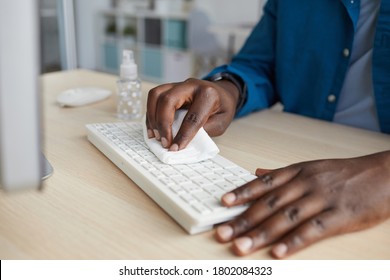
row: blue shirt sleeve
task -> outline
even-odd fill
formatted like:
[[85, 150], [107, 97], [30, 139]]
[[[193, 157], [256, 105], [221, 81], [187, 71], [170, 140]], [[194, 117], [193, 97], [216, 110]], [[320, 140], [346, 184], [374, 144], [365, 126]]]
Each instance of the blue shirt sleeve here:
[[236, 114], [237, 117], [249, 114], [249, 113], [269, 107], [278, 101], [278, 97], [276, 96], [273, 83], [275, 75], [274, 73], [275, 45], [275, 1], [268, 1], [264, 8], [264, 14], [261, 20], [255, 27], [238, 54], [234, 57], [229, 65], [225, 65], [218, 67], [211, 72], [206, 78], [211, 76], [219, 72], [228, 72], [239, 76], [245, 82], [247, 89], [247, 97], [246, 101], [240, 110]]
[[[282, 102], [284, 111], [329, 121], [333, 121], [342, 88], [350, 62], [350, 55], [354, 39], [354, 35], [359, 14], [359, 1], [316, 1], [308, 0], [294, 1], [268, 0], [264, 7], [263, 17], [255, 27], [240, 51], [229, 64], [214, 69], [206, 78], [219, 72], [228, 72], [240, 77], [247, 87], [246, 102], [236, 114], [237, 117], [272, 106], [275, 102]], [[372, 71], [375, 96], [378, 118], [382, 132], [388, 133], [390, 129], [389, 106], [390, 102], [389, 57], [390, 43], [389, 26], [390, 1], [382, 1], [376, 28], [373, 51]]]

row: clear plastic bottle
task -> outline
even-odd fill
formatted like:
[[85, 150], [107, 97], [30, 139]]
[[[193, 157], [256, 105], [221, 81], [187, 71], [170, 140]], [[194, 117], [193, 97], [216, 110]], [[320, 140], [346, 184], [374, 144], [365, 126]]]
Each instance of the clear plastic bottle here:
[[117, 115], [120, 119], [127, 120], [135, 120], [140, 118], [142, 113], [142, 100], [141, 81], [138, 77], [137, 65], [135, 64], [133, 52], [130, 50], [124, 50], [123, 53], [122, 63], [120, 67], [120, 78], [117, 82]]

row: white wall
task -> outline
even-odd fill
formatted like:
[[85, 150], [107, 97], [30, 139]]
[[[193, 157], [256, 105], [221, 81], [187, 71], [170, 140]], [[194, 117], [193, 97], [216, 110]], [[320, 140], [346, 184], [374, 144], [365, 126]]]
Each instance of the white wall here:
[[194, 6], [201, 9], [205, 10], [210, 16], [213, 20], [212, 21], [217, 24], [233, 24], [242, 23], [253, 22], [257, 21], [262, 13], [262, 6], [266, 0], [194, 0]]
[[[263, 12], [263, 6], [267, 0], [194, 0], [194, 8], [204, 11], [208, 15], [211, 25], [215, 28], [211, 28], [221, 48], [221, 49], [228, 50], [229, 36], [233, 34], [228, 30], [237, 27], [235, 26], [244, 25], [251, 26], [258, 22]], [[233, 51], [236, 52], [241, 48], [251, 30], [249, 29], [238, 32], [234, 32], [234, 40]]]
[[96, 33], [97, 15], [100, 10], [107, 8], [111, 5], [109, 0], [75, 0], [74, 2], [75, 8], [77, 45], [78, 53], [78, 61], [79, 67], [89, 69], [96, 69], [97, 67], [98, 47], [97, 49]]

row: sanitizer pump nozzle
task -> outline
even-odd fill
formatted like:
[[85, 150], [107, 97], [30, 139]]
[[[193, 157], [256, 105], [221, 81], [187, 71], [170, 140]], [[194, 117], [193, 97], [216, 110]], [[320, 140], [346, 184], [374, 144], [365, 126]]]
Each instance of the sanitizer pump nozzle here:
[[121, 79], [130, 79], [134, 80], [138, 77], [137, 68], [137, 64], [135, 64], [133, 51], [129, 50], [124, 50], [123, 52], [122, 59], [122, 63], [120, 67], [120, 75]]

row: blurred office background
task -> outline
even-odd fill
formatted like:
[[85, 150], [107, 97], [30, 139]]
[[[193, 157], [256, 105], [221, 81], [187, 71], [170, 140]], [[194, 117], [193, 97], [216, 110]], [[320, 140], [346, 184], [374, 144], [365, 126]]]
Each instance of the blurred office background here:
[[228, 62], [232, 55], [239, 50], [253, 26], [258, 20], [262, 14], [262, 8], [266, 0], [104, 0], [40, 0], [40, 6], [42, 42], [42, 73], [78, 68], [94, 70], [117, 74], [123, 48], [131, 48], [135, 53], [141, 78], [154, 82], [169, 82], [182, 80], [190, 76], [201, 77], [217, 65]]

